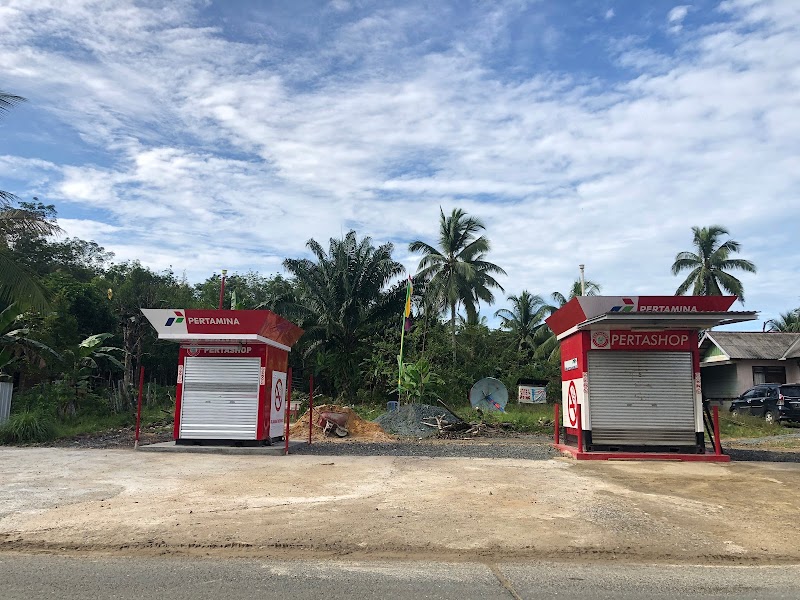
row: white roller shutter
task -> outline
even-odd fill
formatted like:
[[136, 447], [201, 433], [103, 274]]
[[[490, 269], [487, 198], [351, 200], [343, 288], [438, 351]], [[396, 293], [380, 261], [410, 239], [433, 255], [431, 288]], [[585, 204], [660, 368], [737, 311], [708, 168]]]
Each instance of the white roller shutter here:
[[187, 357], [185, 361], [179, 438], [184, 439], [217, 439], [256, 440], [256, 432], [261, 363], [260, 358], [208, 357]]
[[626, 352], [592, 351], [588, 353], [589, 376], [589, 396], [592, 444], [615, 445], [639, 445], [680, 446], [696, 444], [695, 423], [695, 409], [692, 358], [689, 352]]

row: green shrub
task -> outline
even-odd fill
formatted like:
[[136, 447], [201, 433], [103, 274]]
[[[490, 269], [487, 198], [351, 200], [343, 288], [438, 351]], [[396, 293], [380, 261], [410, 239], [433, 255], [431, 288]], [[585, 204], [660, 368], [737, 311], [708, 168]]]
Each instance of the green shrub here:
[[476, 422], [483, 421], [494, 424], [509, 424], [511, 430], [519, 432], [547, 434], [553, 432], [553, 421], [554, 413], [552, 404], [541, 404], [519, 405], [511, 402], [506, 405], [505, 412], [495, 411], [485, 411], [480, 413], [470, 408], [456, 409], [460, 417], [470, 422]]
[[726, 438], [736, 438], [759, 437], [770, 436], [780, 434], [783, 428], [777, 424], [769, 424], [761, 417], [757, 417], [743, 414], [733, 418], [728, 411], [720, 410], [719, 415], [721, 437]]
[[48, 441], [56, 437], [55, 425], [51, 417], [42, 412], [25, 410], [14, 414], [0, 427], [0, 442], [13, 444], [18, 443], [27, 443]]

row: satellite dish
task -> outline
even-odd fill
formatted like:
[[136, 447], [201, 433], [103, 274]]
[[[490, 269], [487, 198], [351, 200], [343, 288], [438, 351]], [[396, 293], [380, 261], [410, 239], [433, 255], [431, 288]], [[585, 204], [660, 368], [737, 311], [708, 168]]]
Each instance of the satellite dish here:
[[503, 412], [508, 400], [508, 393], [506, 388], [500, 380], [491, 377], [487, 377], [480, 380], [472, 386], [469, 396], [471, 405], [474, 409], [478, 409]]

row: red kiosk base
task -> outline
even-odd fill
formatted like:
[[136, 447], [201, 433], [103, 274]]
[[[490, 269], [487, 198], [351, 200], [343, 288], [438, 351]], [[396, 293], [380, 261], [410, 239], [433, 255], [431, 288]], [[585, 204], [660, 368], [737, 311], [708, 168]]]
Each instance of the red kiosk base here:
[[706, 462], [725, 463], [730, 462], [730, 456], [722, 454], [702, 454], [668, 453], [628, 452], [607, 452], [579, 451], [577, 447], [561, 444], [553, 444], [552, 446], [566, 455], [571, 456], [577, 460], [645, 460], [699, 462]]

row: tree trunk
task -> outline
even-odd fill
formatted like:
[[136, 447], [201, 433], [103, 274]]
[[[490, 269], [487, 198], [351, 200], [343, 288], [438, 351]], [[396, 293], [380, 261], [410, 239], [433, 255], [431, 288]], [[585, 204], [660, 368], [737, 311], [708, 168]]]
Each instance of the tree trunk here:
[[451, 303], [451, 321], [452, 343], [452, 356], [453, 366], [457, 365], [456, 364], [456, 310], [455, 303]]
[[422, 338], [422, 345], [421, 354], [424, 358], [425, 354], [425, 350], [426, 340], [428, 325], [428, 312], [427, 307], [423, 307], [424, 313], [423, 331]]
[[132, 362], [133, 354], [133, 337], [130, 325], [126, 324], [123, 327], [123, 341], [124, 361], [123, 384], [123, 396], [127, 402], [129, 399], [129, 391], [131, 387], [133, 379], [133, 366]]

